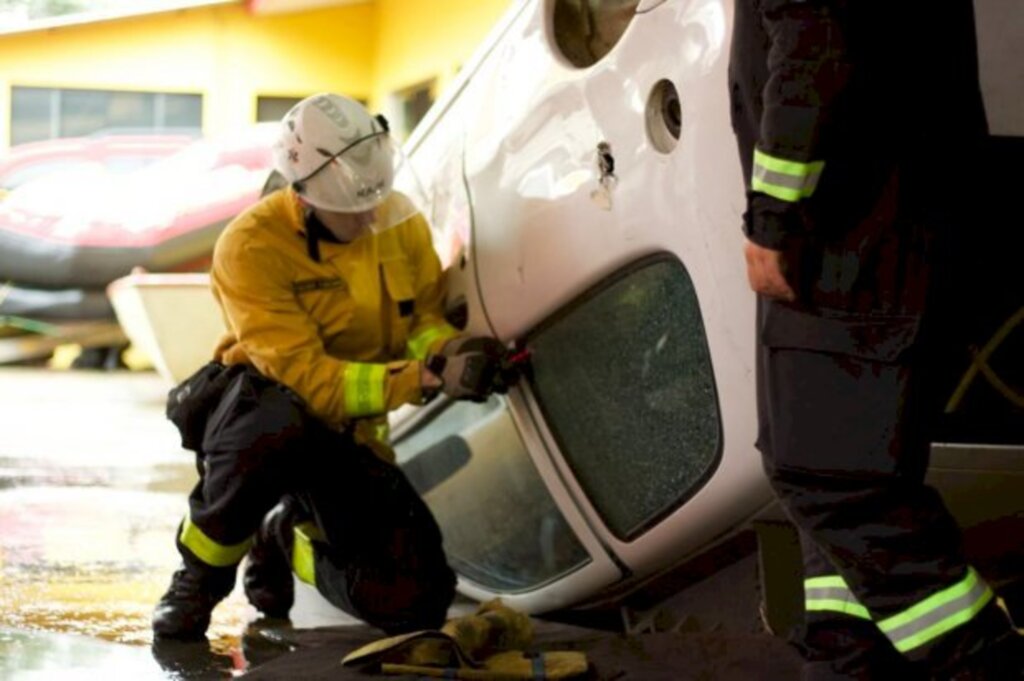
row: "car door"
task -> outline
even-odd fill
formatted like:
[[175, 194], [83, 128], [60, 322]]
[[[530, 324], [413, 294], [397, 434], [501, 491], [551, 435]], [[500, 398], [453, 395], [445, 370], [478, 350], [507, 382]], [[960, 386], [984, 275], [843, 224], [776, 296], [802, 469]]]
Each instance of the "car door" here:
[[[458, 119], [460, 143], [432, 168], [448, 168], [447, 192], [462, 181], [464, 209], [445, 212], [468, 215], [469, 242], [449, 270], [454, 290], [465, 291], [470, 331], [492, 334], [527, 351], [531, 362], [517, 388], [483, 405], [436, 405], [398, 438], [398, 453], [441, 521], [450, 555], [470, 593], [511, 595], [521, 608], [546, 609], [585, 600], [624, 579], [642, 577], [696, 553], [736, 528], [771, 500], [754, 447], [752, 299], [743, 279], [739, 222], [743, 194], [724, 88], [731, 6], [722, 0], [680, 0], [639, 5], [625, 1], [613, 3], [603, 48], [564, 47], [555, 26], [572, 25], [561, 2], [526, 2], [468, 79], [436, 128]], [[411, 462], [436, 457], [428, 475]], [[450, 471], [435, 487], [436, 470]]]

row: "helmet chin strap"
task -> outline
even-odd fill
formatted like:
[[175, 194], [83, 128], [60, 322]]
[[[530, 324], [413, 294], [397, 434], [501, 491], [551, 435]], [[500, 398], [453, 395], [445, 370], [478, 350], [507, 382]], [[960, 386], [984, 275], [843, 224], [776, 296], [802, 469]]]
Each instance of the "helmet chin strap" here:
[[[302, 202], [305, 208], [304, 218], [308, 255], [316, 262], [321, 262], [319, 244], [320, 240], [342, 244], [349, 243], [369, 232], [369, 221], [360, 225], [359, 218], [342, 214], [319, 211], [314, 207]], [[337, 220], [342, 220], [342, 224], [337, 224]]]

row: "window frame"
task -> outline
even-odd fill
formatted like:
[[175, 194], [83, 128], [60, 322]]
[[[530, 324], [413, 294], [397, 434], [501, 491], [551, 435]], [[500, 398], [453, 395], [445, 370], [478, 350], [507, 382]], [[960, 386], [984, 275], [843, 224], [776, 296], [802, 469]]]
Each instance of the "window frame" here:
[[[458, 590], [465, 595], [480, 602], [500, 597], [510, 606], [528, 613], [549, 611], [582, 602], [619, 582], [630, 573], [614, 556], [594, 532], [593, 528], [562, 483], [562, 477], [546, 453], [547, 445], [541, 433], [534, 429], [533, 419], [529, 415], [528, 400], [514, 387], [503, 399], [508, 413], [518, 433], [526, 454], [558, 510], [589, 558], [573, 569], [555, 576], [530, 588], [514, 591], [496, 591], [457, 573]], [[394, 444], [421, 431], [439, 418], [452, 401], [444, 396], [423, 407], [409, 409], [397, 415], [392, 425], [392, 443]]]
[[659, 251], [633, 260], [601, 278], [563, 305], [524, 335], [525, 346], [529, 348], [534, 338], [616, 284], [648, 267], [665, 261], [679, 267], [690, 282], [701, 321], [703, 342], [707, 358], [715, 411], [717, 415], [716, 447], [709, 465], [684, 493], [667, 506], [623, 535], [616, 533], [609, 524], [604, 513], [592, 500], [570, 460], [564, 454], [567, 450], [564, 440], [551, 425], [553, 419], [529, 380], [520, 382], [520, 389], [527, 394], [534, 427], [542, 433], [550, 456], [556, 458], [565, 484], [577, 497], [577, 505], [586, 510], [588, 516], [598, 520], [604, 533], [616, 542], [631, 543], [640, 539], [685, 505], [709, 483], [722, 464], [725, 448], [724, 425], [720, 394], [707, 332], [707, 326], [694, 281], [684, 263], [673, 252]]
[[[8, 87], [8, 138], [12, 146], [21, 144], [73, 137], [97, 136], [109, 133], [114, 134], [121, 132], [117, 127], [107, 125], [93, 132], [82, 134], [68, 134], [63, 131], [63, 120], [62, 101], [65, 94], [70, 92], [92, 94], [115, 95], [140, 95], [152, 97], [153, 113], [152, 127], [142, 127], [128, 126], [131, 134], [168, 134], [183, 130], [194, 131], [201, 134], [203, 129], [203, 120], [206, 106], [205, 95], [200, 91], [176, 91], [105, 88], [65, 87], [11, 83]], [[15, 141], [15, 99], [17, 90], [34, 90], [47, 95], [48, 103], [48, 117], [45, 122], [50, 135], [46, 138]], [[195, 126], [171, 126], [166, 122], [168, 96], [179, 96], [194, 97], [198, 102], [198, 120]]]

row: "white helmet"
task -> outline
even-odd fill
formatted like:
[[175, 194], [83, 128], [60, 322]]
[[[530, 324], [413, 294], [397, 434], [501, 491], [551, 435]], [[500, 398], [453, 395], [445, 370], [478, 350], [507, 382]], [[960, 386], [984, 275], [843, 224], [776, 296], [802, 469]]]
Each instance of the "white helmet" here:
[[275, 168], [304, 200], [314, 207], [333, 212], [353, 213], [369, 211], [380, 205], [391, 191], [394, 178], [395, 148], [383, 119], [373, 117], [361, 104], [349, 98], [334, 94], [317, 94], [300, 101], [282, 119], [278, 138], [273, 147]]

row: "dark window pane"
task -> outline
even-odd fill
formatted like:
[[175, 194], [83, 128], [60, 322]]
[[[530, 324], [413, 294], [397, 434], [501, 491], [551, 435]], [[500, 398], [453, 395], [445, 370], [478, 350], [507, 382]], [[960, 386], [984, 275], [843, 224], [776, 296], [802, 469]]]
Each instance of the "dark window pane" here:
[[257, 98], [257, 122], [274, 122], [282, 120], [286, 113], [296, 104], [301, 100], [301, 98], [283, 97], [267, 97], [261, 96]]
[[53, 90], [48, 88], [12, 87], [11, 116], [11, 144], [15, 145], [35, 141], [45, 140], [51, 138], [51, 125], [52, 117], [56, 114], [51, 109], [51, 101], [53, 94]]
[[202, 122], [202, 96], [194, 94], [175, 94], [67, 89], [30, 88], [16, 87], [13, 91], [11, 132], [13, 144], [56, 137], [84, 136], [99, 133], [136, 133], [171, 128], [200, 132]]
[[431, 91], [431, 84], [428, 83], [417, 87], [407, 92], [403, 98], [403, 118], [407, 135], [411, 133], [423, 118], [433, 103], [433, 97]]
[[157, 121], [158, 126], [168, 128], [179, 128], [200, 131], [202, 124], [202, 96], [193, 94], [163, 94], [163, 101], [164, 109], [162, 121]]
[[453, 402], [430, 422], [395, 445], [400, 464], [433, 513], [442, 529], [446, 554], [453, 568], [469, 579], [493, 591], [510, 592], [534, 588], [589, 563], [590, 558], [556, 506], [528, 454], [504, 402], [493, 396], [487, 403]]
[[64, 90], [61, 94], [60, 119], [60, 136], [65, 137], [87, 135], [105, 127], [108, 116], [108, 111], [110, 104], [110, 93], [103, 92]]
[[156, 126], [156, 117], [155, 112], [157, 95], [149, 93], [115, 92], [110, 94], [110, 102], [105, 127], [117, 130], [141, 130], [151, 129]]
[[661, 259], [649, 262], [586, 297], [531, 338], [534, 392], [565, 458], [609, 529], [622, 540], [631, 538], [681, 504], [705, 481], [717, 464], [720, 448], [720, 419], [711, 365], [696, 294], [685, 268], [677, 260]]
[[148, 93], [92, 91], [84, 90], [62, 90], [61, 95], [61, 136], [80, 136], [100, 132], [126, 132], [153, 129], [155, 120], [155, 95]]

